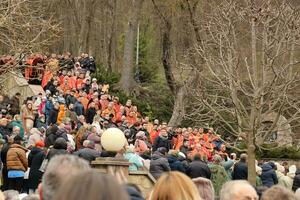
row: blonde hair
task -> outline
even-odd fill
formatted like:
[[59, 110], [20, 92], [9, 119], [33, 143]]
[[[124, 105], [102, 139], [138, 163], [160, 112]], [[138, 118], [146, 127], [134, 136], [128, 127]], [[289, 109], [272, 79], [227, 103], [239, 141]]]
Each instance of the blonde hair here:
[[202, 200], [195, 185], [189, 177], [182, 173], [178, 172], [169, 172], [160, 177], [158, 181], [155, 185], [151, 193], [149, 200], [175, 200], [173, 199], [180, 200]]

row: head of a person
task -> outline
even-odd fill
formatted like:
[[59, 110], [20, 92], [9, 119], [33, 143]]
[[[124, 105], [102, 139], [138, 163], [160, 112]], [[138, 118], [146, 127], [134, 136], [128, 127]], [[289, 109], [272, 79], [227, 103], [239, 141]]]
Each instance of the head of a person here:
[[86, 171], [78, 174], [72, 177], [68, 180], [68, 184], [65, 184], [61, 187], [59, 189], [53, 199], [56, 200], [83, 200], [81, 199], [90, 200], [118, 200], [120, 199], [125, 200], [129, 200], [128, 195], [125, 190], [117, 181], [114, 177], [108, 174], [103, 174], [95, 171], [89, 170], [91, 171]]
[[191, 179], [184, 174], [179, 172], [170, 172], [161, 176], [156, 183], [150, 195], [150, 196], [149, 200], [175, 200], [173, 199], [180, 200], [201, 200], [201, 198], [197, 189], [195, 185]]
[[247, 161], [247, 156], [248, 158], [247, 154], [244, 153], [240, 155], [240, 161], [246, 163]]
[[16, 126], [14, 126], [13, 129], [13, 134], [19, 134], [20, 132], [20, 127]]
[[296, 198], [295, 194], [291, 191], [281, 186], [277, 185], [274, 186], [266, 190], [263, 194], [261, 199], [264, 200], [296, 200]]
[[31, 101], [27, 102], [27, 105], [26, 105], [29, 110], [32, 110], [32, 102]]
[[0, 200], [4, 200], [4, 199], [7, 200], [18, 200], [19, 198], [19, 192], [15, 190], [7, 190], [2, 193], [3, 197], [2, 199], [0, 197]]
[[21, 145], [23, 140], [21, 136], [17, 135], [16, 135], [13, 140], [13, 143], [16, 144], [20, 144]]
[[198, 190], [199, 194], [203, 200], [214, 200], [214, 190], [212, 182], [208, 179], [201, 177], [197, 177], [199, 178], [192, 179], [192, 180], [196, 186]]
[[300, 188], [298, 188], [295, 193], [296, 199], [296, 200], [300, 200]]
[[129, 107], [132, 105], [132, 102], [129, 98], [126, 103], [126, 106]]
[[15, 95], [15, 98], [16, 96], [19, 100], [21, 96], [21, 95], [18, 91]]
[[60, 137], [56, 139], [53, 146], [55, 149], [65, 149], [66, 151], [67, 147], [67, 142], [64, 138]]
[[241, 180], [238, 180], [234, 181], [230, 181], [224, 184], [220, 192], [220, 200], [258, 200], [258, 196], [255, 190], [247, 181]]
[[165, 129], [161, 129], [160, 134], [161, 136], [166, 137], [168, 136], [167, 130]]
[[[64, 184], [64, 181], [66, 181], [66, 177], [72, 177], [81, 172], [83, 172], [91, 169], [89, 163], [86, 161], [76, 156], [72, 155], [57, 155], [51, 159], [42, 178], [42, 181], [39, 187], [39, 194], [42, 200], [52, 200], [57, 193], [60, 188], [64, 185], [68, 185], [73, 182], [70, 182], [68, 180], [67, 184]], [[81, 186], [84, 186], [88, 184], [82, 185], [81, 183]]]
[[194, 161], [198, 161], [201, 160], [201, 155], [197, 153], [196, 153], [193, 158]]

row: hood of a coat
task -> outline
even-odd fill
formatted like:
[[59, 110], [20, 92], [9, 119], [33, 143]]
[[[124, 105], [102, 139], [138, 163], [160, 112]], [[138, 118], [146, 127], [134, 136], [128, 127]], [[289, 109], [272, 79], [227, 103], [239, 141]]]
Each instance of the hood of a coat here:
[[262, 165], [262, 171], [268, 171], [273, 169], [270, 164], [266, 163]]
[[175, 157], [171, 155], [172, 156], [168, 156], [167, 158], [169, 163], [173, 163], [179, 160]]
[[151, 156], [152, 160], [156, 160], [160, 158], [163, 158], [165, 156], [163, 154], [157, 151], [155, 151], [152, 156], [152, 158]]
[[62, 149], [66, 150], [67, 148], [67, 141], [63, 138], [59, 137], [61, 138], [57, 138], [53, 146], [54, 149]]
[[33, 147], [30, 152], [32, 155], [35, 155], [41, 152], [43, 150], [37, 147]]
[[19, 148], [25, 151], [26, 152], [29, 150], [27, 149], [21, 145], [17, 144], [13, 144], [9, 147], [12, 148]]

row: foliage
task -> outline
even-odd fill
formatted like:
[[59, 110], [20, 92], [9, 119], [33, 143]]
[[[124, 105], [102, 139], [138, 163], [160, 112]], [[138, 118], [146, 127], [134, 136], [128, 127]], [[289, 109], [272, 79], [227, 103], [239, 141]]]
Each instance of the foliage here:
[[300, 151], [298, 147], [296, 146], [288, 146], [286, 147], [282, 147], [271, 150], [265, 150], [258, 152], [257, 153], [257, 157], [262, 158], [279, 158], [290, 159], [294, 159], [299, 160], [300, 158]]

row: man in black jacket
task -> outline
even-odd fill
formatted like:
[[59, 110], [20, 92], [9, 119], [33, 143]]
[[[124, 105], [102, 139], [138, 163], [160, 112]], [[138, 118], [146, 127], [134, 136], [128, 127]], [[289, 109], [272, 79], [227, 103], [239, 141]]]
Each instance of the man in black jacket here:
[[293, 183], [292, 190], [295, 192], [299, 187], [300, 189], [300, 168], [298, 168], [295, 174], [295, 175]]
[[157, 149], [161, 147], [165, 147], [167, 150], [167, 152], [171, 149], [172, 145], [171, 146], [171, 142], [168, 137], [168, 133], [167, 133], [166, 129], [163, 129], [160, 131], [160, 135], [155, 139], [153, 144], [152, 149], [153, 152], [157, 150]]
[[205, 178], [210, 179], [211, 175], [211, 172], [208, 166], [205, 162], [201, 160], [201, 156], [198, 154], [197, 153], [194, 157], [194, 159], [190, 164], [187, 170], [187, 175], [192, 178], [196, 178], [201, 177]]
[[94, 123], [93, 122], [94, 117], [96, 114], [97, 113], [95, 107], [95, 103], [93, 102], [91, 102], [88, 109], [87, 108], [86, 115], [86, 122], [90, 124]]
[[241, 154], [240, 159], [241, 160], [234, 165], [234, 169], [232, 173], [232, 179], [235, 180], [247, 180], [248, 176], [248, 172], [247, 159], [247, 154]]
[[54, 106], [54, 108], [50, 111], [49, 118], [48, 117], [47, 123], [48, 125], [55, 124], [56, 124], [59, 110], [59, 103], [55, 103]]

